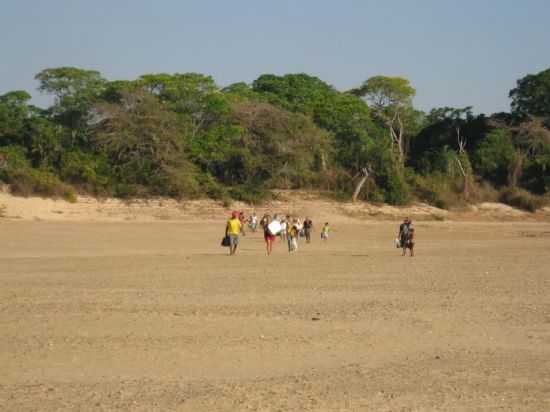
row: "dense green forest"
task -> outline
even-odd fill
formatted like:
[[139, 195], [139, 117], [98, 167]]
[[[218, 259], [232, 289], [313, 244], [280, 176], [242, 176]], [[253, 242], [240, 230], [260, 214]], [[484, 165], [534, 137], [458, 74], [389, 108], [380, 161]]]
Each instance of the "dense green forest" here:
[[45, 69], [36, 75], [40, 91], [52, 95], [52, 105], [45, 110], [30, 104], [31, 95], [24, 91], [14, 91], [0, 95], [0, 177], [14, 194], [52, 196], [74, 200], [77, 193], [128, 198], [155, 196], [182, 198], [210, 197], [230, 203], [233, 198], [254, 203], [270, 198], [273, 189], [314, 189], [336, 198], [403, 204], [419, 199], [444, 208], [485, 200], [498, 200], [533, 211], [543, 205], [550, 191], [550, 69], [520, 79], [510, 92], [511, 112], [490, 115], [474, 115], [471, 108], [436, 107], [428, 113], [415, 109], [412, 102], [416, 91], [406, 78], [374, 76], [351, 90], [341, 92], [319, 79], [305, 74], [263, 75], [250, 84], [240, 82], [221, 89], [210, 76], [195, 73], [173, 74], [148, 74], [129, 81], [107, 81], [99, 72], [70, 67]]

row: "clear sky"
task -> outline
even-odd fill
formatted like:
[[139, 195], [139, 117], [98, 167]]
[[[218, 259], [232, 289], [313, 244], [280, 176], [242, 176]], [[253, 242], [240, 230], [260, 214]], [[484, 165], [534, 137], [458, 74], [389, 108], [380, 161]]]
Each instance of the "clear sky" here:
[[212, 75], [221, 87], [239, 81], [251, 82], [263, 73], [281, 74], [303, 72], [317, 76], [341, 90], [356, 86], [369, 77], [378, 74], [406, 76], [417, 90], [416, 106], [425, 110], [440, 106], [462, 107], [473, 104], [475, 112], [490, 113], [509, 109], [508, 93], [518, 78], [550, 67], [550, 0], [196, 0], [0, 0], [0, 93], [23, 88], [33, 94], [37, 105], [49, 101], [37, 92], [34, 75], [44, 68], [70, 66], [99, 70], [108, 79], [131, 79], [145, 73], [162, 72], [198, 72]]

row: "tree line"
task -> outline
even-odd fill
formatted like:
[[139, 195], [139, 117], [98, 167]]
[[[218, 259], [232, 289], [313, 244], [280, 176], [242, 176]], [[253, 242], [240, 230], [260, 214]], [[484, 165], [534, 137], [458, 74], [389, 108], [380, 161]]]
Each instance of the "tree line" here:
[[274, 189], [314, 189], [341, 199], [363, 200], [401, 205], [418, 199], [444, 208], [485, 200], [498, 200], [533, 211], [543, 205], [550, 191], [550, 69], [520, 79], [510, 92], [511, 112], [474, 116], [472, 107], [456, 108], [447, 107], [435, 108], [427, 113], [415, 108], [412, 101], [417, 92], [406, 78], [376, 75], [349, 91], [339, 91], [316, 77], [305, 74], [262, 75], [250, 84], [237, 83], [222, 88], [209, 76], [197, 73], [146, 74], [135, 80], [108, 81], [98, 71], [69, 67], [45, 69], [36, 75], [40, 91], [51, 95], [53, 103], [46, 109], [33, 106], [27, 91], [13, 91], [0, 95], [0, 178], [15, 194], [28, 195], [59, 196], [74, 200], [77, 193], [128, 198], [159, 196], [182, 198], [208, 197], [229, 203], [233, 199], [255, 203], [271, 197]]

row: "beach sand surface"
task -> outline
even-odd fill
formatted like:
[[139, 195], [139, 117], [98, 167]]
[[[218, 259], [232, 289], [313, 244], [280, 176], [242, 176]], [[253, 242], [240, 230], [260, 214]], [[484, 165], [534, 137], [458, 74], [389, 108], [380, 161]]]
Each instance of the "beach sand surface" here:
[[394, 245], [397, 223], [384, 221], [341, 220], [333, 225], [330, 241], [321, 243], [318, 230], [327, 218], [319, 214], [312, 244], [300, 243], [298, 253], [288, 254], [285, 242], [277, 241], [273, 255], [267, 258], [260, 232], [242, 237], [237, 257], [230, 257], [219, 245], [224, 229], [224, 220], [205, 222], [100, 222], [0, 220], [0, 409], [4, 411], [463, 411], [550, 411], [550, 224], [542, 222], [480, 222], [416, 221], [417, 257], [402, 257]]

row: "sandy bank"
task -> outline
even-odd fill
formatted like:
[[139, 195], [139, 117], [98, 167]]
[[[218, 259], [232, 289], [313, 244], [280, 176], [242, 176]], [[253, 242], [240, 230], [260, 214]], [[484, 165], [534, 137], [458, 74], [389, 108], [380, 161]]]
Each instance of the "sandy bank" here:
[[[0, 211], [3, 219], [58, 221], [122, 221], [145, 222], [164, 220], [176, 221], [219, 220], [227, 216], [229, 209], [223, 206], [221, 202], [206, 200], [177, 201], [172, 199], [157, 199], [126, 201], [118, 199], [98, 199], [79, 195], [77, 203], [72, 203], [59, 199], [46, 199], [38, 197], [17, 197], [5, 192], [0, 192]], [[509, 221], [520, 220], [550, 220], [550, 208], [545, 208], [535, 213], [530, 213], [497, 203], [483, 203], [458, 211], [448, 211], [420, 203], [404, 207], [371, 204], [366, 202], [346, 203], [333, 201], [308, 192], [280, 192], [277, 200], [258, 207], [236, 202], [231, 205], [231, 209], [242, 210], [246, 213], [279, 213], [308, 216], [314, 219], [326, 219], [329, 215], [332, 221], [346, 222], [358, 220], [395, 220], [407, 215], [419, 220], [505, 220]]]

